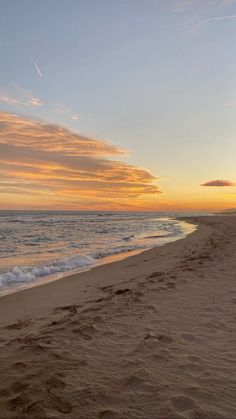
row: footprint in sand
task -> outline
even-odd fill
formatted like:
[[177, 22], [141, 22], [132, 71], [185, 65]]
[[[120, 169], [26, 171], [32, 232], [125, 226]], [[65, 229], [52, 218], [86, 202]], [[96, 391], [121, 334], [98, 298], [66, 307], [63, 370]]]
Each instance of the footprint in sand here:
[[0, 389], [0, 398], [2, 399], [9, 396], [10, 394], [10, 390], [9, 392], [8, 388], [2, 388], [4, 389]]
[[131, 290], [128, 288], [124, 288], [126, 289], [119, 289], [115, 291], [115, 295], [120, 295], [124, 294], [131, 293]]
[[72, 332], [80, 335], [84, 338], [88, 340], [92, 339], [94, 335], [97, 331], [96, 327], [93, 325], [87, 325], [89, 326], [84, 325], [86, 326], [81, 326], [78, 328], [76, 328], [72, 329]]
[[30, 317], [24, 317], [26, 318], [20, 319], [15, 323], [5, 326], [4, 329], [9, 330], [18, 330], [26, 328], [32, 324], [32, 321]]
[[97, 288], [104, 292], [108, 292], [112, 291], [113, 287], [111, 286], [104, 286]]
[[138, 291], [133, 294], [133, 295], [138, 298], [140, 298], [144, 296], [144, 293], [140, 291]]
[[140, 377], [137, 375], [132, 375], [126, 379], [124, 384], [126, 388], [127, 388], [132, 391], [137, 392], [145, 393], [146, 392], [148, 393], [152, 391], [153, 390], [153, 386], [145, 379]]
[[13, 370], [18, 369], [22, 369], [22, 370], [26, 368], [28, 366], [25, 362], [19, 361], [18, 361], [14, 363], [12, 367]]
[[100, 418], [98, 419], [126, 419], [125, 416], [122, 415], [122, 416], [116, 411], [108, 409], [109, 410], [104, 410], [100, 412], [98, 417]]
[[174, 342], [174, 339], [172, 337], [165, 335], [162, 334], [158, 335], [158, 340], [163, 343], [166, 344], [170, 344]]
[[192, 335], [194, 334], [187, 333], [183, 333], [182, 335], [182, 339], [186, 340], [184, 341], [188, 341], [190, 342], [196, 340], [196, 336]]
[[68, 305], [64, 306], [56, 307], [54, 311], [55, 313], [59, 311], [66, 311], [70, 313], [71, 314], [75, 314], [77, 313], [78, 305], [72, 304], [73, 305]]
[[28, 404], [28, 398], [25, 394], [21, 393], [16, 396], [12, 397], [9, 401], [9, 410], [12, 411], [16, 411], [20, 409], [22, 411], [23, 408], [25, 411], [25, 406], [29, 405]]
[[138, 297], [132, 297], [131, 302], [132, 300], [132, 304], [133, 303], [141, 304], [142, 303], [142, 299]]
[[159, 271], [151, 273], [148, 277], [148, 279], [159, 278], [164, 276], [165, 274], [166, 273], [162, 271]]
[[150, 354], [149, 358], [156, 362], [160, 362], [159, 361], [163, 362], [163, 360], [168, 360], [170, 355], [169, 350], [165, 349], [162, 349], [160, 350], [156, 353], [154, 353]]
[[172, 289], [176, 288], [176, 284], [173, 282], [167, 282], [166, 285], [169, 289]]
[[195, 355], [190, 355], [187, 357], [190, 362], [197, 362], [195, 363], [201, 362], [201, 358]]
[[152, 313], [156, 313], [157, 311], [157, 309], [155, 305], [153, 304], [148, 305], [146, 307], [146, 311]]
[[175, 396], [171, 398], [171, 403], [175, 410], [180, 413], [190, 411], [196, 408], [197, 406], [196, 402], [192, 399], [188, 397], [184, 396]]
[[93, 316], [92, 318], [92, 322], [95, 324], [102, 324], [104, 322], [104, 318], [101, 316], [100, 316], [96, 315], [98, 316]]
[[204, 368], [203, 366], [198, 363], [190, 362], [188, 362], [184, 364], [179, 365], [182, 371], [186, 371], [193, 374], [194, 375], [201, 375]]

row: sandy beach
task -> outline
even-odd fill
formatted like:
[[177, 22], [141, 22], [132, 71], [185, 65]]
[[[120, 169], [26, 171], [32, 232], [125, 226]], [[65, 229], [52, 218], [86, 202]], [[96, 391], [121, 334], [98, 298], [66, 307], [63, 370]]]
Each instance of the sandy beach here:
[[186, 238], [123, 260], [97, 267], [89, 271], [0, 298], [0, 419], [52, 418], [91, 419], [224, 419], [236, 418], [236, 325], [236, 216], [228, 216], [195, 217], [188, 220], [198, 225], [198, 229]]

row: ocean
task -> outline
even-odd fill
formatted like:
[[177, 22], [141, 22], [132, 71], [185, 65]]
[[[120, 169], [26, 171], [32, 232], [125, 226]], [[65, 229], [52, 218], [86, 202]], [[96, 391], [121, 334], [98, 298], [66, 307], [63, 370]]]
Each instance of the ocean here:
[[109, 256], [121, 254], [125, 257], [133, 251], [140, 251], [167, 243], [184, 237], [195, 230], [195, 226], [180, 220], [179, 217], [187, 214], [148, 212], [79, 212], [57, 211], [0, 211], [0, 293], [4, 293], [38, 284], [39, 282], [54, 280], [70, 274], [91, 268], [107, 260]]

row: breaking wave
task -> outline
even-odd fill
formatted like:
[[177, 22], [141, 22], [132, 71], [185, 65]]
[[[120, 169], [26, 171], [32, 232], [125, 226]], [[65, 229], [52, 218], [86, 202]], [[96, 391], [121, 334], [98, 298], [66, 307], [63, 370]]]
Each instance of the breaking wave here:
[[0, 275], [0, 286], [4, 286], [3, 287], [26, 283], [40, 278], [53, 275], [67, 272], [68, 273], [77, 269], [91, 266], [96, 262], [91, 257], [84, 255], [78, 255], [78, 256], [61, 260], [56, 261], [50, 264], [41, 266], [16, 266], [11, 270]]

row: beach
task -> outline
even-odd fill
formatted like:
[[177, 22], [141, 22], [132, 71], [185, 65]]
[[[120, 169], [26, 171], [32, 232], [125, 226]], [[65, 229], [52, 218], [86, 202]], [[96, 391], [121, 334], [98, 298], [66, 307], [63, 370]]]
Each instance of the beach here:
[[46, 418], [97, 419], [228, 419], [236, 417], [236, 370], [235, 365], [236, 334], [236, 215], [219, 216], [188, 217], [189, 222], [198, 226], [196, 231], [184, 238], [121, 260], [96, 267], [91, 270], [1, 297], [0, 302], [0, 378], [0, 419], [42, 419]]

